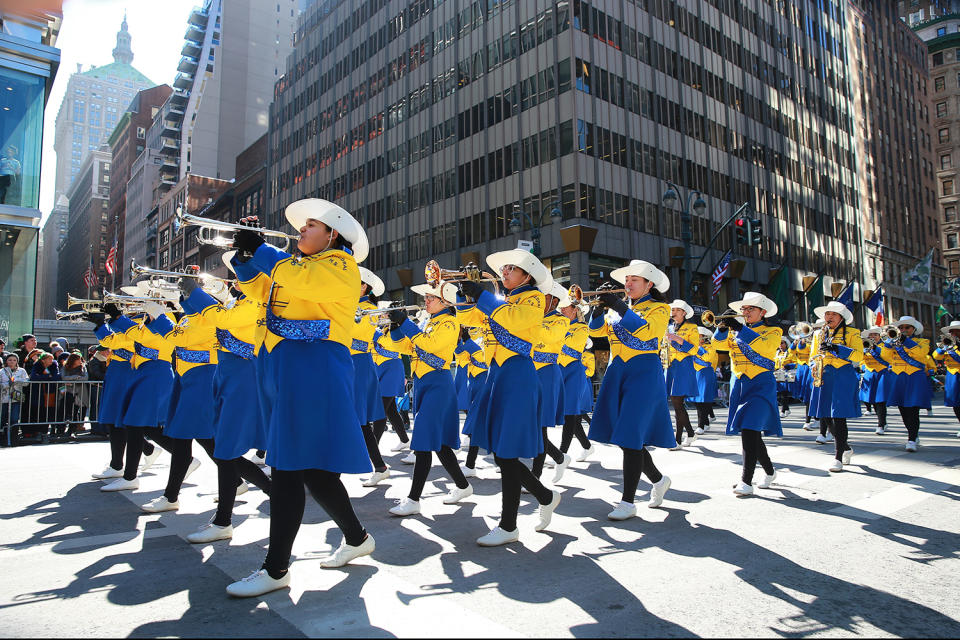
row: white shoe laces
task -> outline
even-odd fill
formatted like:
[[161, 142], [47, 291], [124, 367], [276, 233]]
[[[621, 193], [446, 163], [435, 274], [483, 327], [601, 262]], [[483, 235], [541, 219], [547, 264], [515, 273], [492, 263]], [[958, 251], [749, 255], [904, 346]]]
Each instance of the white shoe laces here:
[[242, 579], [241, 582], [249, 582], [259, 578], [262, 574], [266, 574], [266, 569], [261, 569], [256, 571], [250, 575]]

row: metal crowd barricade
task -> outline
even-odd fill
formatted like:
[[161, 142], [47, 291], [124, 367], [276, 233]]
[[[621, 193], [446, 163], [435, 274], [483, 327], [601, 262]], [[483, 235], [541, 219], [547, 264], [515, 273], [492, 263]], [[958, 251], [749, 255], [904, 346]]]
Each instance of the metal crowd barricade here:
[[0, 436], [7, 446], [17, 443], [21, 438], [37, 438], [37, 442], [46, 442], [59, 437], [68, 437], [88, 424], [93, 428], [97, 425], [97, 419], [103, 387], [103, 381], [33, 381], [25, 383], [15, 383], [12, 393], [4, 393], [0, 406]]

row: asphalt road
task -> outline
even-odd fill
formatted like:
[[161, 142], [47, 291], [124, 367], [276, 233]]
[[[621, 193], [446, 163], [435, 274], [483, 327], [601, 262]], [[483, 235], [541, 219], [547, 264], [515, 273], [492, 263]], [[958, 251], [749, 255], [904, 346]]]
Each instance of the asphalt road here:
[[[204, 462], [183, 488], [180, 512], [148, 515], [137, 506], [161, 494], [166, 480], [168, 456], [142, 476], [140, 491], [105, 495], [90, 475], [108, 461], [108, 445], [102, 441], [0, 449], [3, 496], [0, 523], [0, 636], [112, 637], [439, 636], [447, 637], [556, 636], [897, 636], [960, 637], [960, 502], [960, 444], [957, 421], [948, 409], [936, 408], [934, 418], [923, 417], [919, 453], [904, 453], [905, 431], [893, 411], [887, 436], [875, 436], [873, 415], [852, 422], [853, 464], [840, 474], [828, 474], [833, 445], [814, 445], [815, 432], [801, 431], [796, 413], [787, 420], [784, 438], [767, 440], [780, 476], [774, 487], [742, 500], [732, 495], [740, 464], [739, 441], [716, 426], [687, 450], [653, 452], [655, 462], [674, 482], [661, 509], [639, 508], [639, 517], [616, 524], [605, 517], [620, 495], [620, 451], [603, 446], [591, 464], [574, 463], [559, 485], [564, 497], [548, 532], [534, 533], [536, 504], [525, 494], [521, 506], [521, 543], [493, 549], [479, 548], [474, 540], [494, 525], [500, 508], [498, 475], [489, 465], [473, 483], [477, 493], [460, 505], [443, 506], [440, 499], [450, 486], [437, 463], [422, 500], [422, 515], [397, 520], [386, 512], [408, 490], [410, 468], [390, 453], [394, 476], [377, 488], [363, 489], [357, 476], [346, 479], [361, 519], [378, 542], [375, 554], [341, 570], [324, 570], [318, 565], [342, 539], [311, 499], [294, 551], [292, 588], [257, 599], [237, 600], [224, 595], [224, 586], [260, 567], [268, 540], [269, 502], [256, 489], [237, 499], [234, 540], [196, 546], [183, 538], [213, 516], [216, 467], [195, 447]], [[381, 446], [385, 452], [397, 441], [388, 433]]]

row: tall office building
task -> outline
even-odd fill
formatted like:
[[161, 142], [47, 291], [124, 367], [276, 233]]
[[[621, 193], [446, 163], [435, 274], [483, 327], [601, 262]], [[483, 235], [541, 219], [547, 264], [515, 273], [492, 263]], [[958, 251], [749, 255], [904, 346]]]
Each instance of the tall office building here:
[[[424, 263], [433, 257], [449, 268], [530, 239], [542, 221], [541, 254], [559, 281], [593, 285], [634, 257], [670, 268], [671, 294], [707, 304], [710, 272], [728, 247], [741, 257], [719, 295], [720, 305], [739, 293], [740, 285], [763, 288], [773, 267], [786, 264], [797, 300], [804, 275], [823, 274], [827, 283], [855, 275], [859, 257], [850, 109], [846, 80], [845, 16], [836, 3], [698, 0], [684, 2], [509, 0], [471, 4], [432, 0], [344, 2], [329, 0], [314, 4], [301, 16], [284, 76], [276, 84], [271, 116], [268, 214], [272, 225], [280, 225], [285, 204], [310, 195], [336, 200], [361, 218], [373, 246], [367, 266], [381, 274], [393, 292], [418, 280]], [[751, 217], [761, 220], [763, 235], [760, 247], [737, 247], [732, 229], [722, 234], [703, 260], [698, 259], [722, 224], [745, 202]], [[707, 208], [688, 217], [662, 201], [670, 181], [702, 192]], [[687, 268], [697, 292], [686, 291], [682, 245], [691, 242]], [[515, 203], [523, 232], [512, 231]]]
[[50, 214], [44, 222], [39, 241], [34, 312], [36, 318], [50, 319], [54, 317], [54, 311], [56, 307], [57, 283], [60, 249], [67, 237], [69, 217], [69, 203], [65, 195], [60, 195]]
[[56, 118], [54, 144], [57, 160], [55, 187], [56, 196], [64, 194], [70, 189], [71, 182], [78, 173], [85, 156], [105, 142], [138, 91], [155, 85], [152, 81], [132, 66], [133, 56], [127, 22], [125, 17], [117, 36], [117, 43], [113, 53], [114, 63], [82, 71], [79, 64], [77, 72], [71, 75]]
[[927, 100], [929, 75], [924, 44], [899, 17], [895, 6], [885, 0], [850, 0], [848, 29], [851, 70], [849, 75], [854, 106], [861, 221], [864, 250], [864, 281], [867, 287], [884, 286], [888, 316], [911, 315], [920, 319], [925, 326], [935, 327], [934, 313], [939, 304], [939, 285], [926, 294], [910, 292], [902, 287], [904, 273], [912, 269], [933, 249], [934, 274], [942, 276], [942, 254], [940, 247], [933, 160], [935, 141]]

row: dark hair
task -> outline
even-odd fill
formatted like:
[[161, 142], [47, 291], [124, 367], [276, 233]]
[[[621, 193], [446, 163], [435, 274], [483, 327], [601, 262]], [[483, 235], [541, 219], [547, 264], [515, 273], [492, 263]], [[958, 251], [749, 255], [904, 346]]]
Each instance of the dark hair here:
[[[352, 254], [352, 243], [346, 240], [343, 236], [341, 232], [337, 229], [337, 236], [334, 241], [331, 248], [341, 250], [345, 248], [350, 250]], [[321, 222], [328, 230], [332, 231], [336, 230], [331, 227], [331, 226]]]
[[32, 339], [36, 340], [36, 336], [32, 334], [23, 334], [21, 337], [21, 341], [25, 343], [27, 340]]
[[665, 303], [667, 302], [666, 295], [655, 287], [651, 287], [649, 294], [651, 298], [655, 301]]
[[[377, 304], [379, 301], [379, 297], [374, 294], [370, 285], [367, 286], [370, 287], [366, 295], [370, 299], [368, 300], [374, 304]], [[366, 284], [368, 283], [364, 283], [362, 284]]]
[[6, 360], [7, 360], [11, 357], [15, 358], [18, 364], [19, 364], [19, 358], [18, 354], [14, 353], [9, 353], [4, 359], [4, 364], [6, 364]]
[[78, 367], [82, 367], [83, 363], [83, 359], [81, 355], [77, 354], [72, 354], [67, 357], [66, 361], [65, 368], [72, 369]]

